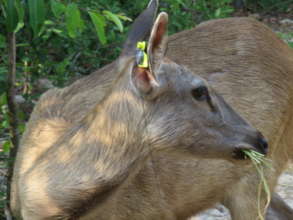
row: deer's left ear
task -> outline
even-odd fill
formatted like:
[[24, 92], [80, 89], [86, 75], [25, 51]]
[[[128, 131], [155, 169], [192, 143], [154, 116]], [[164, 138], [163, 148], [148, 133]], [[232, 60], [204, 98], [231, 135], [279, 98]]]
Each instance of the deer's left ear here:
[[162, 11], [157, 18], [152, 28], [151, 33], [149, 40], [147, 44], [147, 63], [146, 67], [142, 67], [139, 65], [134, 68], [133, 73], [133, 81], [136, 88], [142, 96], [154, 97], [160, 86], [160, 83], [157, 81], [156, 72], [158, 72], [160, 66], [164, 58], [166, 52], [167, 46], [167, 35], [168, 15]]
[[153, 26], [148, 44], [147, 53], [149, 57], [149, 67], [151, 72], [155, 75], [156, 70], [158, 70], [161, 64], [166, 52], [167, 46], [167, 42], [168, 34], [167, 36], [168, 26], [168, 14], [164, 12], [161, 12], [158, 16]]

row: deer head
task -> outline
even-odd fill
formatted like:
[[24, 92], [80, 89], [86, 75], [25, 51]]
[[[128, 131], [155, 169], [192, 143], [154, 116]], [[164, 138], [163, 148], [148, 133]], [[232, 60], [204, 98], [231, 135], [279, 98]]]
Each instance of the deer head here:
[[[104, 103], [111, 103], [112, 107], [108, 109], [116, 119], [121, 121], [126, 125], [128, 133], [135, 134], [140, 145], [148, 146], [152, 150], [167, 150], [185, 155], [209, 158], [215, 158], [231, 160], [244, 158], [243, 149], [251, 149], [266, 154], [267, 150], [267, 143], [260, 133], [236, 113], [217, 92], [210, 87], [207, 82], [184, 67], [177, 64], [165, 57], [167, 46], [167, 35], [168, 15], [162, 11], [158, 16], [154, 23], [158, 2], [153, 0], [148, 7], [135, 21], [116, 66], [119, 76], [110, 94], [105, 98]], [[137, 47], [138, 43], [144, 40], [149, 36], [148, 41]], [[117, 100], [117, 96], [119, 101], [113, 105], [113, 99]]]

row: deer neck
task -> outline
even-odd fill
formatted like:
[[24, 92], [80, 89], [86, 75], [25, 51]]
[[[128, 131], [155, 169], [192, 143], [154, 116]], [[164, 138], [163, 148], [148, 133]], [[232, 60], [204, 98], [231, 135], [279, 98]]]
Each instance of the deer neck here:
[[87, 116], [85, 121], [87, 129], [84, 137], [86, 142], [94, 143], [98, 156], [95, 161], [98, 178], [101, 183], [108, 185], [118, 185], [131, 175], [135, 174], [139, 169], [141, 164], [146, 158], [149, 152], [149, 147], [144, 144], [142, 132], [143, 128], [143, 114], [144, 110], [142, 106], [138, 104], [136, 99], [131, 92], [120, 89], [112, 91], [110, 95], [93, 109], [93, 111]]

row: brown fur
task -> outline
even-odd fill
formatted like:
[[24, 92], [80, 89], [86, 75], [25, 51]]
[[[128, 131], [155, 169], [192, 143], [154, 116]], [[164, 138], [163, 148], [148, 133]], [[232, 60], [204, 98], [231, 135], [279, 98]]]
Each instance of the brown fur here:
[[[192, 35], [188, 32], [179, 34], [172, 37], [169, 47], [168, 56], [186, 65], [196, 73], [200, 74], [212, 83], [235, 108], [261, 130], [269, 139], [272, 147], [275, 171], [270, 173], [270, 180], [273, 189], [276, 178], [284, 167], [288, 157], [286, 139], [277, 137], [288, 130], [288, 125], [284, 125], [290, 116], [285, 111], [291, 104], [290, 85], [292, 78], [289, 73], [292, 68], [289, 58], [284, 58], [283, 53], [291, 55], [291, 51], [266, 28], [254, 21], [245, 19], [218, 20], [219, 24], [207, 23], [191, 31]], [[257, 184], [256, 174], [251, 166], [241, 166], [222, 160], [201, 160], [183, 157], [167, 152], [160, 152], [147, 159], [144, 166], [127, 182], [114, 191], [115, 196], [110, 197], [81, 219], [96, 219], [97, 213], [100, 219], [184, 219], [222, 200], [226, 201], [226, 205], [233, 202], [234, 206], [229, 206], [235, 219], [248, 220], [255, 219], [255, 192]], [[114, 70], [115, 62], [100, 70], [76, 82], [72, 85], [62, 90], [51, 90], [43, 96], [33, 113], [23, 138], [22, 146], [27, 145], [26, 140], [31, 141], [31, 132], [45, 119], [54, 119], [45, 125], [45, 129], [35, 129], [40, 132], [49, 131], [43, 138], [50, 138], [50, 142], [54, 142], [56, 136], [65, 134], [61, 127], [69, 127], [74, 123], [80, 123], [89, 110], [99, 105], [109, 91], [109, 86], [117, 79], [117, 74]], [[42, 146], [46, 141], [30, 143], [38, 151], [28, 152], [22, 147], [19, 152], [20, 158], [16, 168], [16, 173], [24, 173], [31, 168], [30, 163], [23, 171], [19, 163], [27, 161], [31, 154], [38, 159], [48, 148]], [[281, 80], [279, 75], [270, 74], [274, 62], [278, 73], [285, 77], [284, 81], [277, 85], [273, 83], [275, 79]], [[67, 150], [63, 157], [54, 157], [62, 163], [68, 159], [71, 152]], [[267, 50], [268, 55], [258, 56], [257, 52], [261, 49]], [[19, 198], [15, 196], [14, 209], [19, 210]], [[42, 194], [44, 198], [40, 198], [44, 204], [50, 205], [50, 200]], [[266, 39], [267, 33], [276, 43], [272, 44]], [[14, 195], [19, 195], [18, 188], [14, 185]], [[59, 210], [52, 206], [50, 215]], [[93, 115], [87, 117], [89, 122], [95, 119]], [[108, 144], [111, 140], [105, 136], [104, 142]], [[79, 143], [78, 135], [74, 138], [74, 143]], [[14, 182], [18, 182], [19, 174], [15, 175]], [[259, 37], [258, 32], [263, 30], [263, 34]], [[236, 212], [240, 212], [242, 216], [237, 216]], [[61, 129], [55, 129], [57, 124]], [[48, 163], [51, 158], [45, 158]], [[109, 212], [114, 214], [109, 218]], [[262, 45], [255, 47], [258, 42]], [[238, 207], [244, 204], [243, 209]], [[90, 176], [85, 176], [86, 181]], [[270, 46], [278, 48], [267, 48]], [[272, 99], [277, 96], [281, 98]]]

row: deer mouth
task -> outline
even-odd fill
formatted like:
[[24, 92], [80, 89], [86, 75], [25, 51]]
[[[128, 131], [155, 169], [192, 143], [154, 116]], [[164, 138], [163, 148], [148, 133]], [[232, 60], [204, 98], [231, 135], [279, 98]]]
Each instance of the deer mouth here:
[[249, 159], [245, 152], [246, 151], [252, 151], [250, 150], [258, 151], [258, 150], [251, 146], [247, 144], [243, 143], [242, 143], [238, 145], [237, 145], [234, 150], [232, 154], [234, 159], [239, 160], [245, 160]]
[[246, 147], [238, 147], [235, 149], [234, 150], [232, 154], [234, 159], [239, 160], [244, 160], [248, 159], [248, 158], [244, 151], [246, 150], [250, 150]]

